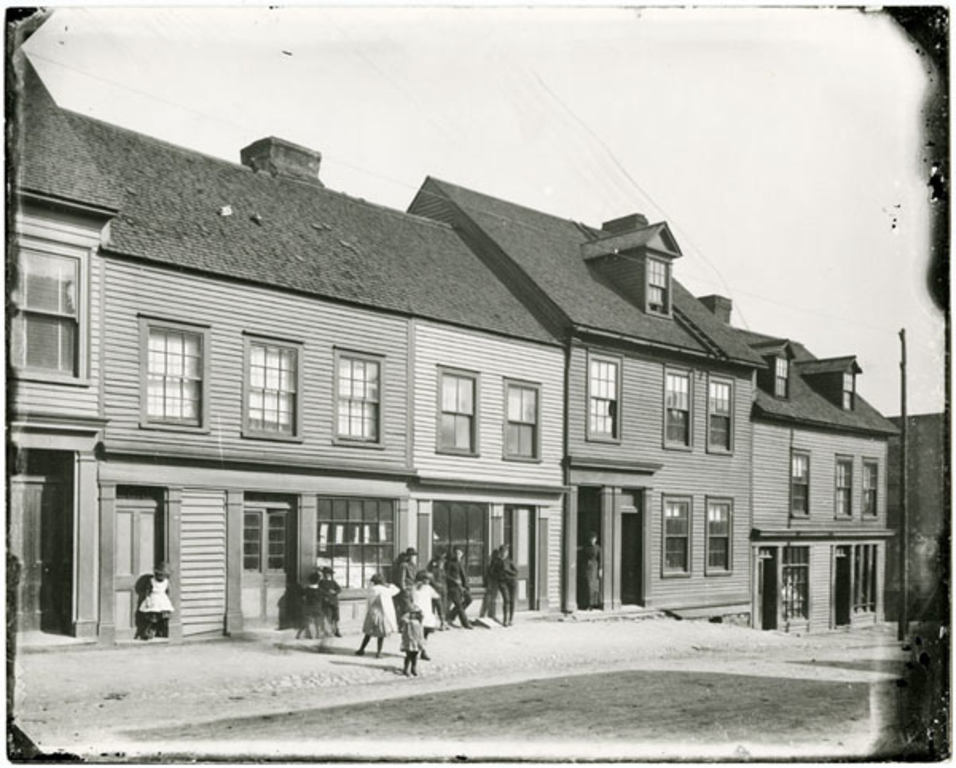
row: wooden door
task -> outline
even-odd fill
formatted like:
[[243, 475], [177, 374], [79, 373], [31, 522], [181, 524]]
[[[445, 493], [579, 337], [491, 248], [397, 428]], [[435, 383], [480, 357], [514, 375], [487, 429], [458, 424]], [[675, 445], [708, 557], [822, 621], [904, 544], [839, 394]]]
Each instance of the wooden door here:
[[758, 554], [758, 604], [760, 611], [760, 628], [766, 630], [776, 629], [778, 625], [778, 607], [777, 548], [760, 548]]
[[834, 626], [848, 626], [851, 622], [851, 606], [852, 590], [850, 546], [836, 546], [835, 551], [834, 594]]
[[518, 570], [515, 603], [515, 610], [528, 610], [534, 608], [534, 575], [535, 533], [534, 529], [535, 509], [530, 507], [506, 507], [504, 523], [504, 543], [509, 545], [512, 558]]
[[643, 534], [643, 513], [639, 511], [621, 514], [621, 603], [625, 605], [638, 605], [643, 604], [643, 553], [644, 549]]
[[147, 492], [127, 491], [120, 490], [117, 496], [114, 527], [114, 574], [113, 581], [115, 634], [117, 640], [132, 639], [137, 629], [137, 608], [148, 593], [150, 577], [157, 564], [165, 560], [166, 544], [160, 501], [157, 495]]
[[20, 586], [18, 592], [18, 630], [23, 631], [39, 631], [69, 634], [72, 628], [72, 510], [66, 485], [57, 478], [45, 477], [22, 477], [11, 481], [12, 505], [11, 544], [12, 554], [20, 559]]
[[243, 566], [241, 599], [243, 619], [249, 626], [280, 628], [291, 625], [295, 617], [295, 557], [294, 516], [288, 506], [277, 507], [247, 506], [244, 511], [243, 542]]

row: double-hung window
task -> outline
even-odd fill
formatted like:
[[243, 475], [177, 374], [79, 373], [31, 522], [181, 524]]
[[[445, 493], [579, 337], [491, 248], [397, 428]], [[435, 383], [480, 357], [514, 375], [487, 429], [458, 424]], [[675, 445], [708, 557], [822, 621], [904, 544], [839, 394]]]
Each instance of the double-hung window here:
[[863, 514], [867, 516], [876, 516], [878, 511], [878, 490], [879, 468], [878, 462], [872, 461], [864, 461], [863, 466]]
[[835, 474], [835, 514], [839, 517], [848, 517], [852, 515], [852, 481], [853, 463], [851, 458], [838, 458], [836, 459]]
[[708, 447], [712, 450], [724, 452], [730, 452], [733, 446], [732, 437], [732, 418], [733, 386], [731, 382], [711, 379], [708, 385]]
[[784, 357], [777, 357], [775, 360], [775, 378], [774, 393], [776, 397], [784, 398], [788, 397], [789, 389], [789, 361]]
[[729, 572], [731, 568], [731, 557], [732, 505], [731, 500], [708, 500], [707, 511], [707, 572]]
[[686, 372], [667, 371], [665, 375], [665, 441], [666, 445], [688, 447], [691, 442], [691, 411], [690, 374]]
[[146, 351], [145, 370], [145, 392], [144, 425], [160, 425], [201, 428], [206, 424], [206, 393], [208, 382], [208, 328], [141, 318], [141, 334], [145, 337], [144, 346]]
[[440, 451], [472, 455], [478, 455], [478, 376], [473, 373], [440, 369], [439, 396], [439, 416], [438, 447]]
[[665, 262], [657, 259], [647, 258], [647, 311], [657, 314], [670, 314], [670, 306], [669, 265]]
[[853, 410], [854, 406], [855, 382], [855, 376], [851, 373], [843, 373], [842, 402], [842, 406], [844, 410]]
[[336, 380], [337, 436], [339, 440], [363, 444], [380, 445], [382, 441], [382, 384], [383, 362], [380, 358], [336, 350]]
[[506, 407], [505, 444], [504, 457], [510, 459], [523, 459], [534, 460], [539, 458], [539, 389], [538, 385], [513, 382], [506, 382]]
[[19, 252], [19, 281], [14, 299], [18, 309], [13, 322], [12, 354], [14, 367], [24, 370], [69, 377], [80, 376], [81, 344], [81, 322], [80, 299], [82, 259], [22, 248]]
[[684, 499], [664, 498], [664, 558], [663, 569], [665, 574], [685, 574], [690, 572], [690, 499]]
[[810, 465], [810, 457], [809, 453], [793, 451], [791, 455], [791, 514], [799, 516], [809, 516]]
[[245, 341], [246, 349], [246, 395], [245, 434], [253, 436], [288, 438], [298, 436], [300, 378], [299, 349], [298, 345], [247, 337]]
[[588, 436], [595, 439], [616, 440], [620, 438], [620, 361], [594, 356], [589, 359], [589, 395]]

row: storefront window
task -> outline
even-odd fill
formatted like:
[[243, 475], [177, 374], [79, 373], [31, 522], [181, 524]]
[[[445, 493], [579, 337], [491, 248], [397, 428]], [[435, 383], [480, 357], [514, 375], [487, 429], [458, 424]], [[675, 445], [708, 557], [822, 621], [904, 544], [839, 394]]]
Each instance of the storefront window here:
[[344, 588], [360, 589], [367, 587], [374, 573], [382, 573], [388, 580], [394, 555], [394, 503], [390, 500], [351, 498], [319, 498], [317, 516], [316, 563], [318, 567], [331, 567], [337, 582]]
[[809, 547], [800, 547], [784, 547], [783, 552], [783, 588], [782, 592], [783, 602], [783, 620], [808, 619]]
[[453, 548], [457, 546], [463, 550], [465, 567], [471, 586], [479, 586], [483, 584], [488, 550], [488, 504], [448, 502], [435, 502], [433, 506], [433, 552], [444, 550], [451, 559]]

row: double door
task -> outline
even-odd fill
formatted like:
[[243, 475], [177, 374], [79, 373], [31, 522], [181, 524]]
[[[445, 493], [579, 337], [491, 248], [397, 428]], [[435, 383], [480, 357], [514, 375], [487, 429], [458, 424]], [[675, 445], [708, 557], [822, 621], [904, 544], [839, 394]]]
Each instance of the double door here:
[[287, 503], [259, 503], [251, 504], [247, 502], [243, 515], [243, 564], [241, 594], [241, 604], [244, 624], [253, 627], [283, 628], [292, 625], [296, 618], [296, 527], [294, 509]]

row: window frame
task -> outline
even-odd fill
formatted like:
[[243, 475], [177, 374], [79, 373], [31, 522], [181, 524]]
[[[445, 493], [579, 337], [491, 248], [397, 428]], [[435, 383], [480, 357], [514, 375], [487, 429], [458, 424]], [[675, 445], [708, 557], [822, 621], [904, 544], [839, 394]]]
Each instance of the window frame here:
[[[693, 498], [689, 495], [674, 495], [666, 494], [662, 496], [661, 515], [662, 548], [661, 553], [661, 579], [682, 578], [691, 578], [693, 573]], [[668, 503], [686, 503], [687, 517], [687, 532], [682, 536], [669, 536], [667, 532], [667, 519], [666, 515]], [[686, 568], [682, 570], [670, 569], [667, 565], [667, 542], [669, 538], [684, 538], [686, 542]]]
[[[333, 347], [332, 384], [333, 409], [332, 440], [332, 445], [374, 449], [385, 449], [386, 386], [386, 357], [382, 355], [343, 347]], [[367, 362], [376, 362], [379, 366], [378, 435], [376, 439], [369, 439], [340, 434], [339, 428], [339, 365], [342, 358]]]
[[[651, 255], [645, 255], [645, 283], [644, 288], [645, 304], [644, 309], [647, 314], [662, 317], [670, 317], [672, 313], [672, 289], [671, 264], [669, 260]], [[651, 280], [652, 264], [663, 266], [664, 273], [664, 310], [652, 309], [650, 298], [652, 284]]]
[[[33, 237], [20, 236], [16, 238], [13, 249], [16, 272], [16, 283], [10, 298], [11, 311], [9, 330], [9, 355], [11, 376], [19, 380], [43, 382], [84, 387], [90, 386], [91, 278], [91, 249]], [[28, 313], [47, 314], [42, 312], [20, 308], [23, 272], [20, 255], [25, 251], [41, 256], [72, 259], [77, 262], [76, 295], [76, 336], [74, 370], [72, 374], [42, 368], [30, 367], [25, 364], [26, 347], [25, 340], [25, 327], [21, 318]], [[18, 363], [18, 358], [23, 355], [24, 364]]]
[[[663, 370], [663, 435], [662, 446], [669, 450], [692, 451], [694, 446], [694, 407], [695, 393], [693, 369], [664, 365]], [[668, 396], [668, 380], [670, 376], [684, 377], [687, 382], [687, 438], [685, 442], [671, 440], [668, 436], [668, 421], [669, 409], [667, 404]]]
[[[812, 475], [811, 452], [804, 449], [798, 449], [792, 448], [790, 452], [789, 472], [790, 478], [790, 498], [789, 511], [790, 517], [805, 519], [810, 517], [811, 513], [811, 498], [810, 494], [812, 479]], [[806, 512], [796, 511], [794, 505], [794, 491], [795, 479], [793, 470], [794, 460], [795, 456], [805, 457], [807, 462], [806, 467], [806, 482], [802, 484], [806, 489]]]
[[[707, 413], [706, 446], [707, 452], [722, 455], [732, 455], [735, 450], [735, 397], [736, 389], [734, 380], [725, 376], [708, 375], [707, 386]], [[729, 399], [728, 430], [728, 447], [715, 446], [711, 444], [712, 426], [711, 419], [715, 415], [712, 408], [711, 384], [725, 384], [730, 388]]]
[[[437, 372], [435, 438], [435, 450], [436, 454], [450, 455], [473, 458], [479, 458], [481, 443], [480, 437], [481, 409], [481, 374], [476, 371], [441, 365], [437, 365]], [[473, 394], [472, 437], [470, 449], [465, 449], [443, 445], [442, 438], [443, 393], [444, 378], [450, 376], [471, 379], [473, 383]]]
[[[853, 518], [853, 497], [854, 461], [852, 456], [836, 454], [834, 462], [834, 518], [844, 520]], [[848, 484], [845, 486], [839, 486], [840, 478], [840, 474], [839, 469], [841, 464], [848, 465], [849, 469], [848, 474]], [[844, 490], [848, 493], [847, 505], [848, 511], [844, 513], [839, 512], [840, 502], [840, 492]]]
[[[773, 393], [776, 398], [785, 399], [789, 399], [791, 368], [791, 361], [784, 355], [776, 355], [774, 358], [774, 388]], [[786, 367], [785, 375], [781, 377], [779, 372], [781, 363]], [[780, 393], [778, 384], [783, 381], [783, 392]]]
[[[502, 438], [502, 458], [506, 461], [529, 463], [541, 463], [541, 383], [509, 378], [504, 378], [503, 383]], [[535, 391], [535, 418], [533, 444], [533, 451], [531, 456], [509, 453], [508, 448], [508, 428], [511, 423], [508, 412], [510, 391], [512, 387], [520, 389]], [[526, 422], [513, 422], [517, 424], [526, 424]]]
[[[432, 550], [433, 554], [440, 549], [444, 550], [449, 561], [454, 557], [453, 549], [456, 545], [451, 535], [453, 528], [452, 517], [455, 512], [464, 510], [466, 522], [466, 536], [463, 550], [465, 555], [464, 568], [469, 587], [487, 588], [487, 564], [493, 551], [493, 533], [491, 529], [494, 525], [494, 505], [489, 502], [465, 500], [435, 499], [432, 503]], [[480, 562], [474, 566], [476, 573], [470, 573], [471, 567], [468, 557], [471, 549], [471, 542], [477, 540], [470, 537], [467, 522], [469, 511], [478, 508], [481, 513], [480, 533], [481, 553]], [[444, 514], [448, 514], [448, 541], [437, 537], [435, 520]]]
[[[140, 344], [140, 427], [144, 429], [205, 434], [209, 433], [210, 413], [210, 380], [212, 349], [211, 344], [211, 326], [204, 324], [139, 313], [138, 316]], [[173, 423], [152, 419], [148, 412], [148, 384], [149, 332], [154, 328], [200, 335], [202, 347], [202, 384], [200, 388], [200, 414], [199, 423], [195, 425]]]
[[[845, 372], [842, 374], [841, 397], [841, 405], [844, 410], [852, 411], [855, 407], [855, 374], [851, 372]], [[847, 382], [849, 378], [850, 388], [847, 390]]]
[[[872, 519], [879, 517], [880, 485], [880, 463], [878, 459], [870, 458], [862, 458], [862, 465], [861, 488], [861, 517]], [[871, 467], [875, 468], [875, 473], [874, 484], [872, 488], [867, 488], [867, 469]], [[868, 513], [867, 492], [872, 492], [873, 496], [873, 511]]]
[[[327, 546], [361, 547], [391, 545], [389, 560], [383, 564], [383, 575], [387, 582], [391, 580], [391, 569], [398, 554], [399, 511], [401, 499], [396, 497], [368, 495], [360, 496], [339, 495], [322, 493], [316, 496], [314, 539], [316, 566], [325, 565], [328, 558], [321, 557], [320, 552], [329, 551], [320, 549], [321, 524], [326, 523], [330, 526], [329, 531], [330, 537], [334, 532], [334, 524], [338, 521], [332, 512], [336, 501], [346, 503], [346, 517], [342, 524], [350, 526], [349, 504], [354, 501], [363, 504], [370, 502], [382, 503], [388, 501], [391, 505], [391, 531], [392, 537], [390, 542], [379, 542], [374, 545], [368, 542], [353, 543], [344, 541], [340, 544], [330, 541]], [[364, 584], [360, 587], [349, 587], [347, 579], [342, 585], [341, 598], [355, 597], [363, 595], [368, 585]], [[324, 500], [329, 503], [329, 518], [322, 517], [321, 507]], [[335, 566], [334, 554], [331, 558], [331, 568]], [[347, 564], [351, 566], [351, 560], [346, 559]]]
[[[705, 542], [704, 569], [706, 576], [728, 576], [733, 574], [733, 560], [734, 548], [733, 543], [734, 521], [734, 499], [729, 497], [707, 496], [705, 500], [704, 538]], [[710, 565], [711, 543], [712, 535], [710, 529], [710, 510], [712, 504], [719, 505], [726, 505], [728, 510], [727, 555], [727, 568]], [[722, 537], [713, 536], [713, 538], [724, 538]]]
[[[621, 445], [623, 429], [623, 394], [622, 389], [624, 360], [623, 356], [604, 352], [593, 352], [589, 350], [587, 355], [585, 372], [586, 380], [586, 400], [584, 412], [586, 441]], [[592, 385], [591, 366], [592, 362], [610, 363], [616, 366], [617, 375], [616, 380], [616, 412], [613, 416], [613, 423], [614, 427], [612, 435], [593, 431], [591, 427], [591, 413]]]
[[[302, 429], [303, 361], [304, 343], [301, 341], [244, 331], [243, 336], [243, 375], [242, 398], [242, 430], [241, 434], [242, 438], [285, 442], [304, 442]], [[250, 426], [249, 411], [249, 396], [251, 389], [251, 358], [252, 346], [256, 344], [274, 346], [295, 351], [296, 364], [293, 430], [290, 435], [255, 429]]]
[[[785, 626], [808, 623], [812, 614], [812, 591], [810, 587], [810, 571], [812, 554], [810, 545], [796, 545], [788, 544], [780, 548], [780, 593], [779, 608], [781, 620]], [[802, 569], [805, 575], [802, 584], [805, 590], [802, 601], [805, 609], [805, 616], [788, 616], [787, 607], [795, 602], [787, 599], [786, 590], [786, 577], [788, 569]], [[787, 562], [787, 553], [797, 550], [806, 553], [806, 562], [797, 563]]]
[[869, 543], [852, 545], [853, 593], [851, 597], [851, 616], [864, 615], [876, 615], [879, 601], [877, 576], [879, 557], [877, 544]]

